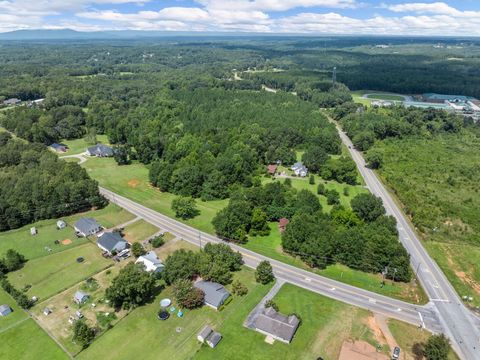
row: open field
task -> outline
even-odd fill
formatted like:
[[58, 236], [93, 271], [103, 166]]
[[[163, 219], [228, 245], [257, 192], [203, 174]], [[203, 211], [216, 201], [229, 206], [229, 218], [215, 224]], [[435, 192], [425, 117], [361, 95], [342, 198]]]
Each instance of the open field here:
[[1, 334], [0, 359], [44, 360], [64, 360], [69, 358], [55, 343], [31, 318], [4, 332]]
[[369, 99], [381, 100], [394, 101], [402, 101], [404, 100], [404, 96], [392, 94], [384, 93], [370, 93], [372, 94], [368, 94], [365, 96]]
[[440, 135], [432, 139], [414, 138], [379, 142], [375, 147], [383, 152], [384, 164], [379, 173], [382, 179], [392, 190], [424, 240], [424, 244], [431, 255], [437, 262], [460, 295], [473, 296], [473, 305], [480, 306], [480, 272], [477, 267], [480, 256], [480, 224], [477, 217], [480, 212], [480, 196], [477, 179], [479, 178], [478, 161], [480, 157], [480, 140], [466, 130], [462, 134]]
[[[67, 217], [62, 218], [67, 224], [66, 228], [61, 230], [57, 230], [56, 225], [57, 219], [43, 220], [23, 227], [18, 229], [0, 233], [0, 257], [9, 249], [14, 249], [23, 255], [28, 259], [34, 259], [70, 249], [88, 242], [88, 240], [83, 238], [77, 238], [74, 233], [73, 225], [80, 217], [95, 217], [104, 227], [109, 228], [118, 225], [134, 218], [132, 214], [111, 203], [103, 209], [77, 214]], [[34, 236], [30, 235], [30, 229], [33, 225], [37, 228], [38, 234]], [[70, 244], [65, 245], [60, 242], [66, 239], [72, 240]], [[55, 244], [54, 240], [59, 240], [60, 244]], [[44, 248], [51, 248], [50, 252]]]
[[125, 227], [123, 231], [125, 239], [131, 243], [136, 242], [140, 242], [149, 238], [159, 231], [160, 229], [142, 219], [141, 219]]
[[195, 359], [279, 359], [314, 359], [321, 355], [325, 360], [337, 360], [343, 341], [351, 339], [367, 341], [375, 346], [378, 344], [372, 334], [367, 324], [368, 312], [324, 297], [289, 284], [284, 284], [274, 299], [279, 307], [279, 311], [285, 314], [295, 313], [301, 318], [302, 322], [291, 344], [288, 345], [277, 341], [271, 346], [264, 341], [265, 336], [255, 331], [244, 328], [243, 323], [251, 308], [239, 311], [231, 316], [218, 330], [224, 337], [221, 343], [213, 350], [203, 345]]
[[[69, 149], [64, 153], [60, 153], [59, 156], [66, 155], [80, 154], [86, 151], [87, 147], [94, 145], [95, 144], [89, 144], [82, 138], [80, 139], [68, 140], [62, 141], [60, 142], [68, 146]], [[106, 135], [97, 135], [97, 139], [98, 143], [107, 144], [109, 144], [108, 139]]]
[[[110, 158], [90, 158], [88, 161], [81, 165], [88, 170], [90, 176], [99, 182], [101, 186], [127, 197], [161, 213], [171, 217], [175, 215], [171, 208], [171, 203], [176, 196], [169, 193], [164, 193], [155, 188], [150, 185], [148, 177], [148, 168], [144, 165], [139, 163], [123, 166], [118, 166], [114, 160]], [[213, 228], [211, 220], [221, 208], [227, 205], [228, 200], [223, 200], [204, 202], [197, 199], [197, 206], [200, 212], [198, 216], [193, 219], [184, 222], [203, 231], [213, 233]]]
[[[32, 312], [41, 326], [46, 329], [72, 354], [76, 354], [82, 350], [80, 346], [72, 342], [72, 326], [68, 321], [70, 316], [75, 316], [75, 311], [80, 310], [90, 326], [95, 326], [102, 331], [106, 330], [108, 322], [113, 325], [126, 315], [128, 311], [122, 310], [116, 313], [105, 301], [104, 297], [105, 289], [110, 285], [112, 280], [119, 272], [120, 266], [115, 266], [107, 270], [102, 272], [92, 277], [95, 280], [83, 281], [65, 291], [38, 304], [32, 310]], [[85, 304], [77, 305], [73, 300], [74, 293], [80, 290], [90, 295], [90, 299]], [[43, 309], [47, 307], [52, 310], [51, 314], [46, 317], [43, 313]], [[100, 318], [105, 319], [111, 319], [110, 321], [100, 322], [96, 319]], [[112, 315], [105, 316], [107, 313]], [[92, 304], [96, 304], [94, 308]]]
[[[88, 243], [58, 253], [28, 261], [23, 268], [14, 272], [8, 274], [8, 278], [17, 289], [23, 289], [26, 285], [31, 285], [26, 294], [30, 297], [37, 296], [41, 301], [67, 288], [113, 264], [112, 260], [106, 259], [102, 257], [100, 249], [95, 245]], [[80, 256], [85, 258], [84, 262], [79, 263], [75, 260]]]
[[[216, 329], [221, 329], [221, 325], [235, 321], [239, 326], [242, 335], [226, 333], [222, 335], [236, 342], [243, 337], [243, 332], [249, 331], [240, 325], [248, 313], [264, 295], [268, 292], [269, 286], [259, 285], [254, 281], [254, 271], [244, 268], [233, 276], [240, 279], [249, 289], [249, 293], [243, 297], [235, 297], [220, 313], [206, 306], [193, 310], [184, 310], [184, 318], [179, 318], [173, 313], [167, 321], [159, 321], [156, 317], [159, 307], [158, 303], [160, 299], [167, 297], [172, 298], [171, 288], [166, 288], [152, 303], [134, 310], [114, 327], [99, 338], [87, 349], [79, 355], [79, 359], [132, 359], [141, 354], [143, 359], [172, 359], [179, 360], [192, 358], [197, 350], [201, 349], [201, 345], [196, 338], [197, 334], [205, 324], [210, 324]], [[119, 341], [119, 339], [129, 339], [135, 333], [135, 341]], [[221, 348], [225, 339], [224, 338], [216, 350]]]
[[[404, 323], [400, 321], [392, 319], [388, 319], [388, 326], [391, 332], [398, 344], [401, 349], [401, 360], [412, 360], [417, 359], [412, 348], [416, 343], [422, 343], [426, 342], [431, 334], [428, 332], [412, 325]], [[452, 350], [449, 355], [448, 360], [458, 360], [458, 357]]]
[[26, 312], [18, 306], [15, 300], [7, 293], [0, 287], [0, 305], [6, 304], [14, 311], [5, 317], [0, 317], [0, 334], [7, 329], [14, 326], [19, 323], [25, 320], [28, 316]]

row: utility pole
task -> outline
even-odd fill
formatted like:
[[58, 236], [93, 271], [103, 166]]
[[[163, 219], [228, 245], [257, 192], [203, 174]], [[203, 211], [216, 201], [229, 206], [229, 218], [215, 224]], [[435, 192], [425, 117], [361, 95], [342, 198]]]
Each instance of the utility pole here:
[[397, 268], [394, 268], [393, 277], [393, 284], [395, 281], [395, 276], [397, 272]]
[[200, 250], [202, 250], [201, 234], [201, 232], [200, 231], [198, 232], [199, 242]]

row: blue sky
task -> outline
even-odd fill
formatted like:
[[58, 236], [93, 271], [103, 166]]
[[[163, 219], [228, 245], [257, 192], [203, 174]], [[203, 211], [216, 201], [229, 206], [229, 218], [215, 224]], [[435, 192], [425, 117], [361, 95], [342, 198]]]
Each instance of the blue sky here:
[[0, 32], [22, 29], [48, 29], [69, 28], [81, 31], [116, 30], [134, 29], [138, 30], [187, 31], [231, 32], [298, 33], [317, 34], [370, 34], [393, 35], [459, 35], [480, 36], [480, 0], [411, 1], [401, 0], [144, 0], [0, 0]]

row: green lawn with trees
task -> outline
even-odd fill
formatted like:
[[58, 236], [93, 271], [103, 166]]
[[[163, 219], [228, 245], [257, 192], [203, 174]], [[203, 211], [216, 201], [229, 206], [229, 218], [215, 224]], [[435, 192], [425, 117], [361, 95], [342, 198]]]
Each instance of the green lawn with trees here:
[[[64, 290], [113, 264], [111, 260], [103, 258], [100, 250], [95, 244], [87, 243], [67, 250], [50, 255], [27, 261], [21, 269], [8, 274], [9, 281], [19, 290], [25, 289], [28, 297], [36, 296], [38, 299], [43, 300], [63, 290]], [[79, 257], [83, 257], [85, 261], [81, 262], [75, 261]]]

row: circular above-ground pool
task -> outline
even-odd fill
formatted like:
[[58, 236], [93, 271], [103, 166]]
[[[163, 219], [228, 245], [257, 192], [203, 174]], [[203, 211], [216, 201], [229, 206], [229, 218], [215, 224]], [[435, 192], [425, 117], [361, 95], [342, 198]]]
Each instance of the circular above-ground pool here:
[[159, 320], [167, 320], [169, 318], [170, 314], [166, 311], [160, 311], [157, 316]]

